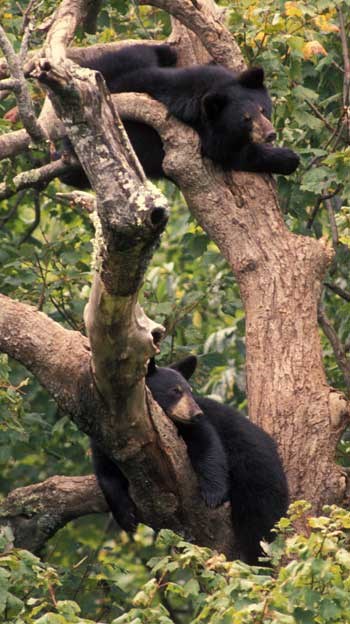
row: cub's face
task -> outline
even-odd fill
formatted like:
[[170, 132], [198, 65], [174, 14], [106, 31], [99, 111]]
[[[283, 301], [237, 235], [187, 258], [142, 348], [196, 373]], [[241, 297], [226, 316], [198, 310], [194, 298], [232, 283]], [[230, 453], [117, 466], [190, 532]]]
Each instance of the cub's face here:
[[151, 361], [146, 379], [147, 385], [156, 401], [162, 408], [166, 415], [176, 423], [182, 423], [184, 424], [194, 422], [202, 416], [202, 411], [195, 401], [191, 392], [191, 388], [182, 374], [173, 368], [158, 367]]
[[210, 92], [205, 95], [202, 102], [202, 113], [201, 136], [204, 155], [219, 163], [225, 162], [233, 153], [237, 152], [250, 143], [270, 143], [276, 139], [276, 133], [270, 120], [272, 109], [271, 100], [263, 83], [264, 76], [262, 68], [254, 68], [242, 73], [221, 87]]

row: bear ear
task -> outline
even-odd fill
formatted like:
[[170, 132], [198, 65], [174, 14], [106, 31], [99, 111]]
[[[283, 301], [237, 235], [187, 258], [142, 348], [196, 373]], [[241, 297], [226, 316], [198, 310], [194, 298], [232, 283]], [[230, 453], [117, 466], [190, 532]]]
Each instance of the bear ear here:
[[156, 368], [157, 368], [154, 357], [151, 357], [148, 363], [147, 373], [146, 376], [148, 376], [156, 372]]
[[256, 89], [260, 88], [264, 86], [264, 72], [263, 68], [259, 67], [253, 67], [241, 73], [238, 77], [238, 82], [243, 86], [247, 88]]
[[205, 95], [202, 100], [202, 107], [208, 119], [211, 120], [215, 119], [220, 113], [224, 107], [227, 103], [228, 97], [225, 93], [213, 92]]
[[187, 380], [192, 376], [197, 366], [197, 356], [191, 355], [169, 366], [170, 368], [177, 371]]

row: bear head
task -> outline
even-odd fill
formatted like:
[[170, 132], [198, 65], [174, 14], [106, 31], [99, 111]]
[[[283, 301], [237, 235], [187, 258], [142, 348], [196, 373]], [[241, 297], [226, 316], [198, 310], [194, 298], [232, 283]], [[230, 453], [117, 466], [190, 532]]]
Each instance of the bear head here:
[[[214, 161], [223, 163], [226, 154], [228, 162], [233, 153], [241, 151], [245, 146], [251, 143], [271, 143], [276, 139], [276, 133], [270, 120], [272, 109], [271, 100], [264, 84], [264, 70], [259, 67], [253, 67], [237, 75], [226, 70], [226, 79], [216, 85], [202, 97], [201, 106], [201, 127], [200, 131], [203, 153]], [[227, 80], [230, 72], [231, 79]]]
[[162, 408], [166, 415], [176, 424], [190, 424], [196, 422], [203, 414], [201, 409], [197, 404], [193, 397], [190, 385], [187, 382], [195, 370], [197, 363], [197, 358], [194, 356], [189, 356], [173, 364], [169, 367], [157, 367], [153, 358], [150, 360], [146, 377], [146, 383], [156, 401]]

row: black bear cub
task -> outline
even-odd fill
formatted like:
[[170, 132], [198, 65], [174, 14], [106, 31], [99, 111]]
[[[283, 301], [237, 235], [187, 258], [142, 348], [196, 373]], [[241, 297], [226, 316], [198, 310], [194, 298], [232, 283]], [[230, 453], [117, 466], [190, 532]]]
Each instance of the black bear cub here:
[[[208, 506], [215, 507], [227, 500], [231, 501], [232, 520], [240, 558], [250, 564], [256, 564], [261, 553], [260, 540], [272, 540], [271, 528], [288, 509], [288, 485], [274, 440], [264, 431], [252, 423], [235, 409], [209, 399], [193, 395], [187, 382], [196, 368], [197, 359], [191, 355], [168, 368], [155, 366], [154, 360], [150, 361], [146, 382], [154, 397], [168, 417], [172, 419], [185, 442], [191, 462], [197, 476], [201, 493]], [[128, 483], [118, 466], [100, 451], [96, 444], [92, 443], [95, 472], [110, 508], [118, 524], [127, 531], [133, 531], [137, 523], [136, 510], [128, 494]]]
[[[238, 170], [254, 172], [280, 173], [286, 175], [293, 173], [298, 166], [299, 158], [291, 149], [271, 146], [276, 136], [271, 120], [271, 100], [264, 84], [264, 71], [260, 68], [254, 68], [238, 73], [216, 64], [196, 65], [184, 68], [176, 68], [176, 51], [168, 45], [155, 46], [135, 45], [115, 52], [106, 52], [91, 60], [86, 61], [84, 65], [101, 72], [105, 78], [109, 89], [113, 93], [133, 91], [147, 93], [167, 106], [170, 113], [196, 130], [200, 137], [202, 153], [225, 170]], [[142, 123], [123, 117], [125, 128], [147, 176], [155, 178], [165, 177], [162, 167], [164, 153], [160, 137], [154, 129]], [[77, 171], [70, 181], [68, 173], [64, 181], [85, 187], [88, 183], [83, 173], [80, 179]]]

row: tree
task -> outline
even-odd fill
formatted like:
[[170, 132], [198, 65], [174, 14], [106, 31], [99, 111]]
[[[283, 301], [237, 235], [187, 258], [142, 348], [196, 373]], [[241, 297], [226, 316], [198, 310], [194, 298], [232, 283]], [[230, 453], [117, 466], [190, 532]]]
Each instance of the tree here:
[[[287, 228], [279, 206], [275, 182], [269, 176], [240, 173], [224, 174], [200, 157], [196, 133], [167, 116], [164, 107], [145, 96], [125, 94], [110, 97], [99, 77], [68, 62], [66, 51], [78, 26], [89, 32], [100, 7], [96, 3], [62, 1], [49, 28], [41, 52], [28, 60], [29, 75], [46, 88], [48, 96], [37, 120], [18, 60], [26, 56], [31, 21], [25, 29], [21, 51], [16, 59], [3, 31], [0, 42], [8, 63], [2, 65], [3, 88], [15, 93], [23, 127], [0, 136], [1, 159], [23, 154], [35, 142], [29, 154], [34, 166], [42, 143], [67, 133], [96, 193], [94, 276], [85, 318], [89, 339], [57, 322], [57, 310], [66, 322], [72, 319], [49, 285], [51, 258], [39, 263], [43, 292], [37, 309], [7, 296], [11, 280], [16, 287], [16, 264], [1, 296], [0, 327], [0, 350], [23, 364], [83, 431], [94, 435], [127, 475], [135, 502], [146, 524], [154, 528], [169, 527], [195, 541], [232, 555], [234, 542], [227, 507], [211, 512], [201, 502], [184, 447], [172, 426], [145, 390], [144, 377], [147, 359], [159, 351], [164, 328], [146, 316], [136, 299], [148, 264], [166, 222], [169, 209], [165, 198], [147, 182], [125, 136], [118, 115], [126, 111], [136, 120], [146, 121], [160, 132], [166, 151], [165, 168], [178, 185], [193, 216], [216, 245], [232, 270], [240, 291], [246, 319], [246, 367], [249, 416], [277, 439], [289, 480], [292, 499], [306, 498], [317, 513], [325, 503], [346, 502], [348, 495], [346, 474], [335, 462], [336, 445], [348, 421], [348, 402], [341, 392], [327, 385], [322, 359], [317, 317], [331, 342], [348, 388], [349, 370], [346, 351], [319, 304], [324, 277], [335, 256], [331, 245], [324, 239], [293, 233]], [[348, 191], [344, 175], [347, 159], [348, 56], [345, 32], [346, 6], [334, 13], [335, 3], [326, 2], [316, 10], [305, 3], [287, 2], [282, 13], [270, 1], [261, 8], [258, 2], [232, 10], [229, 17], [234, 29], [244, 14], [245, 34], [236, 35], [250, 61], [255, 53], [274, 72], [282, 72], [278, 95], [283, 100], [277, 123], [287, 122], [290, 139], [297, 137], [305, 151], [305, 164], [299, 184], [280, 181], [282, 201], [291, 201], [292, 189], [300, 200], [300, 211], [316, 202], [308, 220], [316, 224], [322, 202], [327, 207], [337, 254], [348, 254], [344, 245], [339, 249], [334, 213], [337, 197], [346, 201]], [[2, 504], [2, 522], [12, 525], [17, 545], [39, 549], [56, 530], [74, 517], [106, 508], [94, 479], [55, 477], [40, 484], [12, 491]], [[210, 0], [200, 2], [156, 0], [146, 3], [168, 12], [173, 22], [169, 39], [178, 47], [181, 65], [211, 59], [236, 70], [245, 66], [240, 49], [225, 23], [225, 13]], [[327, 33], [340, 39], [344, 62], [342, 115], [332, 107], [324, 113], [316, 101], [312, 60], [316, 63]], [[35, 221], [20, 235], [27, 250], [40, 218], [39, 195], [46, 183], [70, 166], [62, 159], [15, 175], [8, 169], [0, 194], [7, 202], [6, 222], [19, 207], [26, 188], [34, 189]], [[301, 131], [308, 124], [323, 137], [328, 132], [332, 153], [310, 146], [310, 139]], [[91, 196], [70, 194], [76, 211], [94, 211], [95, 201]], [[42, 313], [47, 293], [57, 309], [52, 319]], [[254, 50], [251, 43], [252, 32], [257, 33], [258, 14], [265, 17], [265, 26], [258, 33]], [[74, 48], [67, 56], [76, 61], [89, 52], [89, 48]], [[344, 298], [347, 290], [337, 284], [342, 274], [328, 287]], [[321, 125], [313, 126], [304, 109], [308, 106]], [[323, 56], [316, 67], [319, 72], [334, 59]], [[301, 109], [291, 107], [291, 97], [304, 100]], [[231, 289], [227, 290], [227, 305], [236, 301]], [[167, 332], [171, 334], [171, 318], [169, 314]]]

